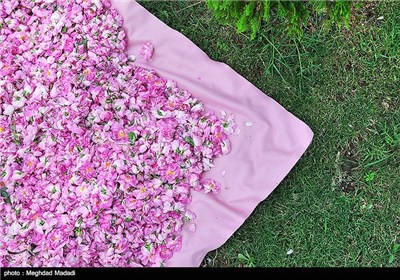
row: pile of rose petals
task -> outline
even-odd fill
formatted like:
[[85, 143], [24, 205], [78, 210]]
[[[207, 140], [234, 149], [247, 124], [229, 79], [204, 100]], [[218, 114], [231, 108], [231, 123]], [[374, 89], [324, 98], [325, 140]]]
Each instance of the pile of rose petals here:
[[[158, 76], [155, 71], [136, 67], [126, 52], [126, 36], [122, 28], [123, 20], [106, 0], [2, 0], [0, 4], [0, 231], [0, 266], [160, 266], [181, 247], [181, 231], [184, 223], [192, 220], [195, 215], [186, 208], [190, 203], [192, 189], [218, 193], [220, 186], [215, 180], [201, 180], [201, 174], [213, 167], [213, 159], [231, 151], [228, 136], [237, 129], [232, 117], [225, 114], [220, 119], [212, 112], [206, 112], [201, 101], [195, 98], [188, 92], [177, 87], [175, 82]], [[153, 49], [149, 43], [150, 53], [145, 51], [146, 59], [150, 59]]]

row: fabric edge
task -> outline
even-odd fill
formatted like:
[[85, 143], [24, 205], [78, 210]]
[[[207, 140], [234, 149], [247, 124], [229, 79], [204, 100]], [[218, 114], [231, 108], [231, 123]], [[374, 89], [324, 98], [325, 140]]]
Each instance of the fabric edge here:
[[[257, 201], [252, 202], [246, 210], [247, 212], [244, 218], [238, 221], [232, 228], [230, 232], [226, 234], [220, 236], [217, 240], [211, 247], [209, 251], [204, 253], [196, 262], [196, 266], [199, 267], [207, 254], [212, 251], [220, 247], [225, 244], [228, 239], [238, 230], [251, 215], [259, 204], [269, 197], [270, 195], [276, 188], [267, 191], [266, 192], [260, 193], [259, 197]], [[304, 141], [303, 147], [294, 153], [292, 155], [287, 163], [287, 168], [280, 173], [276, 175], [274, 179], [279, 182], [278, 186], [282, 181], [296, 165], [306, 151], [312, 142], [314, 134], [310, 128], [306, 124], [308, 131], [307, 137]]]
[[[212, 251], [220, 247], [225, 244], [228, 239], [238, 230], [251, 215], [259, 204], [269, 197], [269, 196], [276, 188], [269, 190], [269, 189], [264, 192], [259, 194], [258, 199], [249, 204], [248, 208], [246, 209], [246, 213], [243, 218], [237, 221], [234, 226], [232, 226], [229, 232], [225, 234], [219, 236], [216, 240], [207, 250], [208, 251], [203, 252], [195, 262], [195, 265], [192, 267], [199, 267], [207, 254]], [[306, 151], [311, 144], [313, 139], [314, 134], [312, 130], [305, 124], [307, 131], [305, 131], [306, 136], [303, 140], [304, 145], [302, 145], [302, 148], [296, 151], [291, 155], [290, 160], [287, 161], [287, 168], [275, 176], [274, 179], [279, 182], [278, 186], [282, 181], [295, 166], [299, 161]], [[178, 266], [167, 266], [170, 267], [180, 267]]]

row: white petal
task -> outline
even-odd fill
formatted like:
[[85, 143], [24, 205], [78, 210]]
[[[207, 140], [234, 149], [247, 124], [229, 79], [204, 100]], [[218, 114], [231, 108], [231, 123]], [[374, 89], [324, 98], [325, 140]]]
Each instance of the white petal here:
[[18, 222], [14, 222], [9, 229], [8, 232], [9, 235], [17, 235], [21, 228], [21, 226]]
[[22, 97], [20, 97], [19, 100], [15, 99], [13, 100], [13, 104], [12, 104], [16, 110], [17, 109], [23, 107], [26, 101], [26, 98]]
[[59, 120], [56, 124], [56, 127], [61, 130], [65, 129], [64, 128], [61, 123], [62, 121], [63, 120]]
[[238, 129], [237, 127], [236, 131], [234, 131], [233, 135], [239, 135], [240, 131], [239, 127]]
[[4, 109], [3, 114], [6, 115], [11, 115], [14, 111], [14, 106], [9, 104], [3, 106]]
[[135, 55], [131, 55], [127, 58], [132, 62], [134, 62], [136, 60], [136, 56]]
[[188, 231], [195, 232], [196, 230], [196, 224], [192, 223], [193, 224], [190, 224], [188, 228], [190, 230]]

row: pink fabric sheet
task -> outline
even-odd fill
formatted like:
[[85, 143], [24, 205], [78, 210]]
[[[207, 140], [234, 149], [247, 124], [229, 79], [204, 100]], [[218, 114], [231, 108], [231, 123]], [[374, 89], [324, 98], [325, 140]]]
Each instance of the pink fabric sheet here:
[[[222, 185], [222, 192], [216, 196], [193, 191], [193, 199], [189, 209], [196, 213], [196, 232], [191, 232], [186, 225], [183, 230], [183, 245], [181, 251], [175, 253], [172, 259], [168, 261], [167, 266], [199, 266], [206, 254], [224, 244], [249, 216], [258, 204], [273, 191], [301, 157], [311, 142], [313, 133], [307, 125], [287, 111], [275, 101], [267, 96], [228, 66], [212, 60], [192, 42], [180, 33], [170, 28], [133, 0], [113, 0], [112, 4], [124, 18], [124, 25], [129, 41], [128, 53], [136, 55], [138, 65], [155, 69], [162, 76], [177, 81], [180, 88], [185, 89], [204, 102], [207, 108], [217, 112], [221, 109], [228, 113], [233, 113], [240, 129], [239, 136], [231, 135], [232, 150], [230, 154], [214, 161], [215, 167], [203, 177], [217, 179]], [[155, 53], [151, 62], [146, 62], [139, 56], [141, 47], [149, 41], [155, 45]], [[224, 170], [226, 175], [222, 176]]]

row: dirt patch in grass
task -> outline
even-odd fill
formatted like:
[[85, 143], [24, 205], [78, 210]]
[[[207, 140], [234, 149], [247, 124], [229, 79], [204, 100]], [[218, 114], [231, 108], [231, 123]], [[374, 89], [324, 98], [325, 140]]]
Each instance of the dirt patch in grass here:
[[214, 252], [210, 252], [204, 259], [200, 266], [201, 267], [231, 267], [231, 265], [228, 260], [227, 260], [223, 257], [221, 257], [217, 258], [216, 251], [212, 251]]
[[339, 167], [339, 187], [343, 192], [348, 193], [352, 193], [356, 191], [356, 185], [353, 174], [355, 173], [360, 163], [360, 159], [357, 153], [356, 140], [351, 140], [345, 148], [341, 151], [339, 155], [341, 159]]

